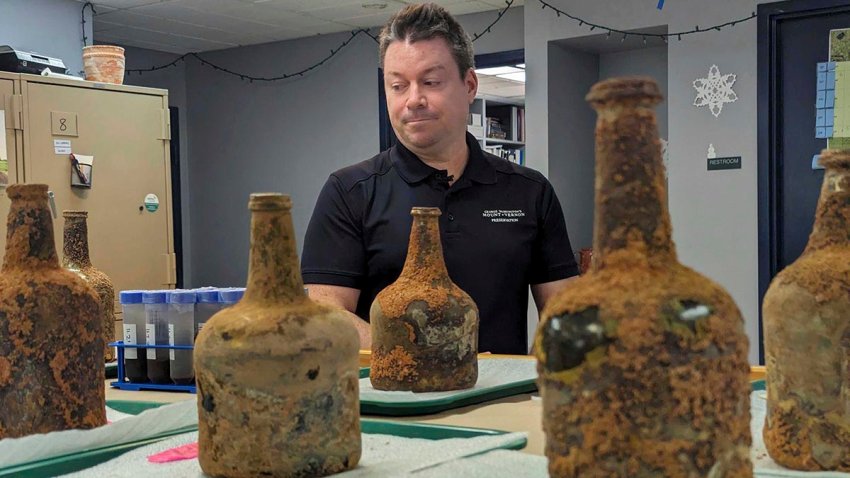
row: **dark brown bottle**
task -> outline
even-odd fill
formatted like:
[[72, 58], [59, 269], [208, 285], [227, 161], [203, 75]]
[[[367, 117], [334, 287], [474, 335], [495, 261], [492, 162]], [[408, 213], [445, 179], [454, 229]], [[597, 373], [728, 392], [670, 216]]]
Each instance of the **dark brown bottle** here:
[[[63, 211], [63, 216], [65, 221], [63, 233], [64, 241], [62, 266], [78, 275], [90, 285], [98, 295], [101, 307], [102, 334], [105, 344], [109, 343], [115, 341], [115, 293], [111, 279], [104, 273], [92, 265], [89, 254], [87, 217], [88, 213], [84, 211]], [[104, 362], [109, 362], [115, 359], [114, 347], [105, 345], [104, 352]]]
[[372, 345], [370, 380], [374, 388], [382, 390], [405, 390], [417, 392], [448, 391], [473, 387], [477, 381], [478, 365], [477, 361], [479, 320], [477, 307], [471, 297], [451, 281], [443, 258], [438, 219], [441, 213], [439, 208], [414, 207], [411, 212], [413, 219], [407, 257], [402, 271], [398, 279], [379, 293], [372, 304], [370, 314]]
[[92, 428], [106, 424], [104, 383], [103, 338], [98, 299], [94, 291], [78, 276], [60, 267], [54, 241], [52, 217], [48, 205], [47, 186], [38, 184], [28, 185], [10, 185], [6, 190], [11, 203], [7, 224], [6, 248], [0, 283], [0, 405], [0, 439], [74, 428]]
[[340, 472], [356, 466], [360, 457], [358, 334], [349, 319], [339, 310], [313, 302], [305, 294], [299, 268], [289, 197], [278, 194], [253, 194], [248, 205], [252, 211], [249, 277], [244, 298], [236, 304], [215, 314], [198, 333], [194, 356], [198, 395], [199, 423], [199, 462], [205, 474], [218, 477], [294, 476], [315, 477]]
[[850, 472], [850, 151], [835, 151], [823, 150], [820, 161], [825, 172], [812, 233], [803, 254], [774, 278], [765, 296], [763, 304], [763, 320], [767, 374], [767, 415], [763, 432], [764, 442], [772, 459], [785, 467], [807, 471], [830, 470]]
[[599, 82], [586, 97], [597, 112], [596, 141], [594, 256], [590, 271], [564, 288], [546, 306], [535, 340], [549, 471], [552, 477], [752, 477], [747, 348], [742, 317], [729, 295], [715, 283], [679, 263], [673, 243], [654, 108], [662, 98], [652, 79], [622, 78]]

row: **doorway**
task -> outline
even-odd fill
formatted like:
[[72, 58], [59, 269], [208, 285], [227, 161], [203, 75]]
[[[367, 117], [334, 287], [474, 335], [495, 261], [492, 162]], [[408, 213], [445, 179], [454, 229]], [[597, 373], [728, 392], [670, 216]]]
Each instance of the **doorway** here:
[[[827, 140], [816, 136], [816, 108], [818, 85], [818, 63], [828, 61], [830, 30], [850, 28], [850, 7], [845, 0], [795, 0], [758, 5], [758, 137], [759, 305], [763, 300], [766, 290], [775, 275], [798, 258], [804, 249], [811, 231], [824, 172], [814, 167], [812, 158], [827, 146]], [[764, 362], [761, 308], [759, 308], [759, 358]]]

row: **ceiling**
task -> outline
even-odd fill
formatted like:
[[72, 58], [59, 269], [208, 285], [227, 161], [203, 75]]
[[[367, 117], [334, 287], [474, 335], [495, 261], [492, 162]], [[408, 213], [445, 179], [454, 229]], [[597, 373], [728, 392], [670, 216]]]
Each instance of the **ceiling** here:
[[[286, 40], [320, 34], [348, 31], [359, 28], [380, 26], [393, 14], [412, 0], [95, 0], [94, 39], [100, 43], [112, 43], [180, 54], [223, 49], [247, 45]], [[433, 0], [455, 15], [497, 10], [505, 7], [505, 0]], [[523, 6], [524, 0], [515, 0], [513, 6]]]

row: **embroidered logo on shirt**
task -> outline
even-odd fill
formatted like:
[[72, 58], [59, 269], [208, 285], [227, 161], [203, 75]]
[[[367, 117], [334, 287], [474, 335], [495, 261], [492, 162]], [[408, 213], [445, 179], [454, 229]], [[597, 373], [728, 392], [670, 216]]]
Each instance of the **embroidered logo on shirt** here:
[[484, 210], [481, 217], [488, 218], [493, 222], [519, 222], [519, 218], [523, 217], [525, 216], [525, 212], [521, 210], [505, 210], [498, 209], [494, 210]]

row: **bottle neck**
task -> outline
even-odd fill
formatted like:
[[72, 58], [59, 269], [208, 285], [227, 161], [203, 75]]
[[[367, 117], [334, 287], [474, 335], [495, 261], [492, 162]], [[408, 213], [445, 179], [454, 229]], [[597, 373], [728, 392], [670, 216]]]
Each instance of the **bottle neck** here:
[[666, 183], [654, 110], [654, 102], [644, 98], [621, 98], [597, 105], [595, 190], [594, 247], [594, 267], [598, 269], [623, 261], [635, 261], [653, 266], [676, 261], [676, 255], [667, 203]]
[[46, 186], [43, 191], [30, 189], [38, 187], [34, 185], [14, 185], [9, 187], [7, 192], [11, 202], [7, 223], [6, 249], [2, 271], [8, 271], [18, 269], [59, 268], [59, 263], [54, 241], [52, 216], [48, 203]]
[[439, 209], [429, 208], [431, 212], [421, 213], [414, 211], [408, 250], [406, 260], [400, 277], [415, 279], [421, 281], [446, 283], [450, 281], [444, 259], [439, 228]]
[[850, 246], [850, 193], [850, 169], [833, 167], [827, 165], [815, 215], [814, 226], [804, 253], [803, 254], [833, 246]]
[[305, 297], [303, 283], [300, 272], [291, 213], [289, 208], [271, 208], [267, 209], [253, 209], [251, 217], [251, 241], [249, 259], [249, 271], [245, 299], [250, 301], [267, 303], [280, 302], [290, 303]]
[[68, 215], [64, 216], [65, 221], [63, 233], [63, 258], [62, 263], [63, 267], [79, 269], [91, 266], [88, 243], [88, 238], [87, 221], [85, 217]]

